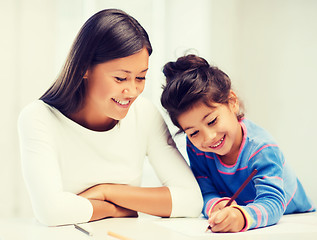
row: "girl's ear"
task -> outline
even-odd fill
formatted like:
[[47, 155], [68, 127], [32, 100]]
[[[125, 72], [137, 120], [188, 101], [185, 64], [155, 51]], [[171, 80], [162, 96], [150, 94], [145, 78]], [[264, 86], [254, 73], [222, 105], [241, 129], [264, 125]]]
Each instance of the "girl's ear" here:
[[234, 92], [235, 91], [230, 90], [229, 97], [229, 106], [232, 112], [234, 112], [236, 115], [239, 114], [239, 100], [237, 96]]

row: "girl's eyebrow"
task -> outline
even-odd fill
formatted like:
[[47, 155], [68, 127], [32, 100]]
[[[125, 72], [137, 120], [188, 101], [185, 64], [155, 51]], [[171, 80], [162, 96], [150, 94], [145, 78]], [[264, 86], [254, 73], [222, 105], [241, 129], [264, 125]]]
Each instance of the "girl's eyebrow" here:
[[[204, 117], [203, 117], [201, 121], [204, 121], [208, 116], [212, 114], [212, 112], [207, 113]], [[188, 129], [195, 128], [191, 126], [188, 127], [187, 126], [184, 130], [184, 132], [188, 130]]]

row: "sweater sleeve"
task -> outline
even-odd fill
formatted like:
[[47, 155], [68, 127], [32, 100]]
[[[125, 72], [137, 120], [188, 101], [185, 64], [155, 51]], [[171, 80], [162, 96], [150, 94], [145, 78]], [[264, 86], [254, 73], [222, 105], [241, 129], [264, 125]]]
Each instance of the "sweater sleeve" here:
[[214, 206], [218, 203], [223, 200], [227, 199], [229, 198], [221, 198], [221, 197], [214, 185], [209, 175], [211, 174], [207, 172], [208, 167], [204, 166], [205, 161], [204, 154], [197, 152], [197, 150], [191, 143], [187, 138], [187, 153], [189, 158], [190, 164], [190, 166], [199, 185], [200, 189], [202, 193], [204, 203], [202, 211], [204, 217], [208, 218]]
[[284, 159], [276, 144], [272, 146], [266, 146], [261, 148], [249, 161], [249, 166], [250, 172], [255, 169], [259, 170], [257, 174], [253, 179], [254, 184], [256, 191], [255, 201], [245, 206], [239, 206], [239, 208], [244, 215], [247, 223], [246, 224], [245, 230], [268, 226], [275, 224], [281, 219], [286, 207], [286, 196], [285, 196], [283, 175]]
[[199, 187], [187, 163], [177, 149], [175, 144], [172, 139], [169, 131], [162, 117], [156, 108], [153, 106], [147, 114], [151, 118], [147, 120], [150, 125], [148, 138], [148, 146], [147, 153], [149, 160], [162, 184], [168, 187], [170, 191], [172, 199], [172, 210], [171, 217], [198, 217], [201, 211], [203, 202]]
[[58, 150], [54, 136], [54, 130], [56, 126], [52, 123], [52, 113], [42, 102], [38, 101], [25, 108], [20, 114], [18, 121], [18, 128], [22, 166], [22, 171], [23, 175], [31, 201], [34, 213], [37, 220], [46, 225], [54, 226], [59, 225], [70, 224], [89, 221], [92, 215], [93, 209], [91, 204], [88, 200], [73, 193], [64, 191], [62, 181], [58, 158]]

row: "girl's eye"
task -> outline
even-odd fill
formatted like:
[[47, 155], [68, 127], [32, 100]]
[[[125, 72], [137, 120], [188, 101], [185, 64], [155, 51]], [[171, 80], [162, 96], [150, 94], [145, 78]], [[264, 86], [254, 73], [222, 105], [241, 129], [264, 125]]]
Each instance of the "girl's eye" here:
[[144, 77], [136, 77], [137, 80], [142, 80], [140, 81], [147, 79]]
[[216, 118], [209, 122], [208, 121], [208, 125], [214, 125], [217, 119], [217, 116]]
[[121, 81], [125, 81], [127, 79], [125, 78], [115, 77], [116, 80]]
[[191, 135], [190, 133], [190, 137], [193, 137], [197, 135], [198, 133], [198, 131], [193, 132]]

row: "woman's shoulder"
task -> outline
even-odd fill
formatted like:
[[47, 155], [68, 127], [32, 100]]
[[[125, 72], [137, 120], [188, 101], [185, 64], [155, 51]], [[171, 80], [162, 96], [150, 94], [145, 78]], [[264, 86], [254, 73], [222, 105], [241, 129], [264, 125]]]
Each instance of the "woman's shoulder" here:
[[58, 111], [41, 100], [36, 100], [26, 105], [21, 111], [18, 120], [19, 124], [24, 123], [28, 123], [36, 121], [50, 122], [54, 117], [55, 119], [55, 111]]
[[153, 132], [153, 129], [158, 129], [165, 128], [165, 124], [166, 125], [161, 113], [156, 105], [148, 99], [142, 96], [139, 96], [135, 101], [130, 109], [128, 114], [124, 120], [123, 118], [123, 121], [130, 124], [135, 124], [136, 128], [140, 129], [145, 132], [149, 132], [149, 131]]
[[41, 100], [34, 100], [34, 101], [30, 103], [25, 106], [24, 107], [21, 112], [21, 113], [26, 114], [30, 112], [32, 113], [36, 112], [43, 111], [47, 110], [49, 107], [49, 105], [48, 105]]
[[160, 113], [159, 112], [157, 107], [151, 101], [145, 97], [141, 96], [139, 96], [135, 101], [133, 106], [133, 110], [137, 115], [141, 115], [144, 117], [148, 118], [152, 116], [155, 116]]
[[147, 98], [143, 96], [139, 96], [135, 101], [135, 106], [139, 108], [145, 108], [149, 109], [151, 108], [155, 108], [154, 104]]

